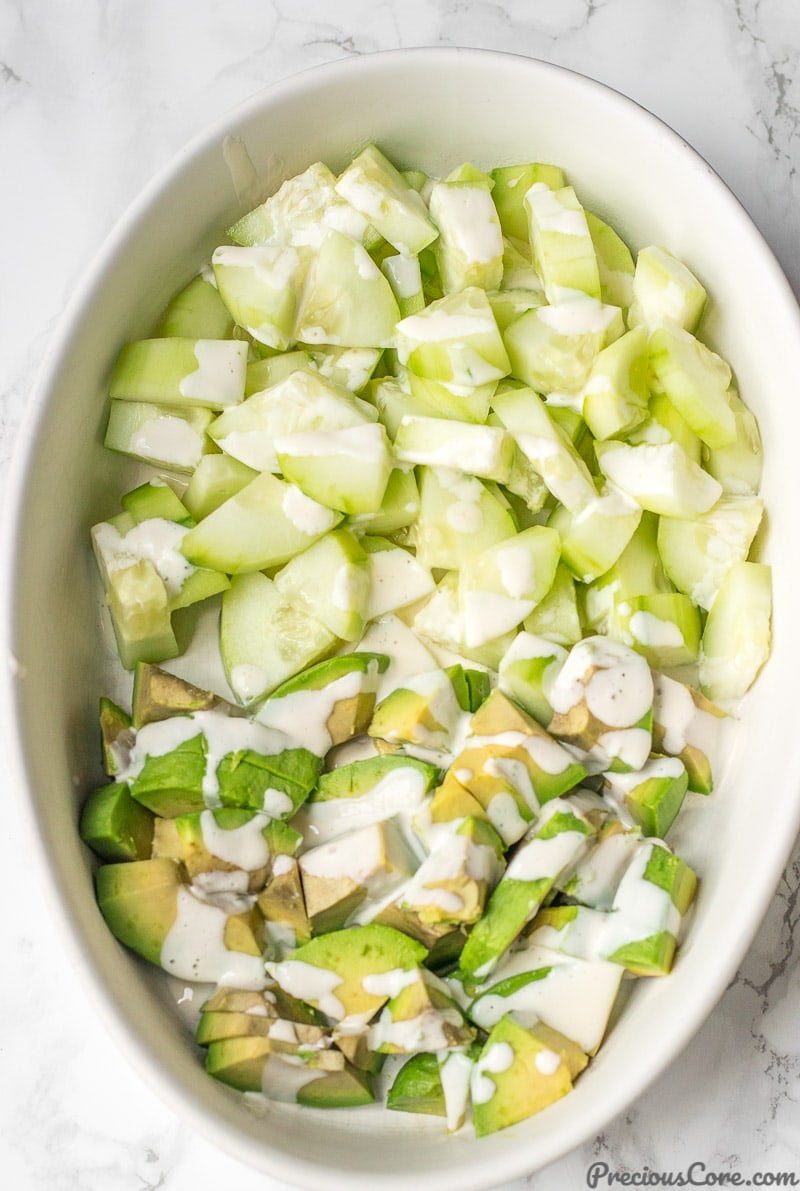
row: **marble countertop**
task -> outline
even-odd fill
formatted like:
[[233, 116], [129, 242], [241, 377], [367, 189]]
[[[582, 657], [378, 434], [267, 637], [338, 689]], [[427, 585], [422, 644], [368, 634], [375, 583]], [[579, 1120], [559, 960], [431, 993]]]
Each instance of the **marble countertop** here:
[[[331, 0], [0, 0], [0, 224], [3, 228], [3, 283], [0, 292], [0, 475], [4, 473], [44, 348], [79, 276], [126, 205], [186, 140], [221, 112], [266, 84], [319, 62], [396, 47], [442, 44], [511, 50], [571, 67], [611, 85], [662, 117], [700, 151], [743, 201], [800, 295], [800, 14], [795, 0]], [[277, 1191], [282, 1185], [220, 1153], [175, 1117], [139, 1079], [96, 1023], [84, 989], [67, 965], [29, 872], [18, 823], [6, 814], [0, 846], [0, 944], [3, 962], [0, 992], [0, 1169], [3, 1185], [18, 1191], [189, 1191], [228, 1183], [241, 1191]], [[800, 968], [795, 950], [800, 914], [800, 848], [796, 848], [760, 931], [738, 975], [694, 1041], [640, 1101], [598, 1136], [530, 1181], [551, 1191], [585, 1186], [591, 1162], [606, 1161], [611, 1169], [678, 1171], [697, 1161], [716, 1172], [800, 1171]]]

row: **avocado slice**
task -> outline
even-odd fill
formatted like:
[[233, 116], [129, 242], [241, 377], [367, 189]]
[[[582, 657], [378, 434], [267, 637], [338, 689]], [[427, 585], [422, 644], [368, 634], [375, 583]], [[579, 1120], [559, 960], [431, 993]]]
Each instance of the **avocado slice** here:
[[663, 674], [654, 673], [653, 751], [678, 757], [687, 769], [689, 791], [709, 794], [713, 788], [713, 762], [718, 740], [720, 720], [726, 718], [726, 714], [699, 691]]
[[79, 827], [81, 839], [105, 861], [118, 862], [150, 859], [154, 832], [155, 816], [131, 797], [129, 786], [123, 782], [114, 782], [91, 792], [83, 808]]
[[249, 749], [224, 756], [217, 769], [220, 802], [224, 805], [259, 810], [265, 809], [265, 800], [272, 790], [287, 795], [292, 804], [292, 809], [273, 817], [288, 818], [304, 802], [316, 784], [323, 760], [305, 748], [291, 748], [275, 754], [262, 754]]
[[337, 1021], [354, 1014], [375, 1014], [389, 998], [391, 991], [390, 982], [379, 979], [386, 974], [418, 967], [427, 955], [426, 947], [391, 928], [373, 923], [363, 926], [347, 928], [315, 938], [300, 948], [287, 961], [267, 963], [267, 970], [282, 988], [305, 1001]]
[[474, 1124], [477, 1136], [482, 1137], [505, 1128], [542, 1110], [572, 1090], [572, 1080], [568, 1064], [559, 1052], [517, 1023], [509, 1016], [504, 1016], [494, 1027], [473, 1070], [471, 1085]]
[[196, 1040], [199, 1045], [206, 1046], [213, 1042], [224, 1039], [250, 1036], [269, 1037], [270, 1032], [278, 1018], [259, 1015], [246, 1012], [220, 1011], [209, 1010], [202, 1012], [196, 1031]]
[[274, 1041], [253, 1035], [214, 1041], [209, 1044], [206, 1056], [206, 1069], [209, 1074], [240, 1091], [261, 1092], [271, 1099], [300, 1103], [315, 1107], [345, 1107], [371, 1103], [374, 1099], [368, 1076], [349, 1065], [341, 1053], [333, 1050], [322, 1050], [299, 1065], [276, 1053]]
[[433, 823], [447, 822], [468, 817], [482, 818], [489, 822], [485, 809], [457, 778], [453, 766], [446, 773], [442, 783], [435, 791], [426, 809]]
[[371, 737], [383, 739], [391, 744], [412, 745], [434, 750], [446, 750], [465, 712], [462, 704], [469, 704], [470, 695], [462, 667], [451, 667], [451, 672], [440, 669], [416, 675], [406, 680], [379, 702], [368, 730]]

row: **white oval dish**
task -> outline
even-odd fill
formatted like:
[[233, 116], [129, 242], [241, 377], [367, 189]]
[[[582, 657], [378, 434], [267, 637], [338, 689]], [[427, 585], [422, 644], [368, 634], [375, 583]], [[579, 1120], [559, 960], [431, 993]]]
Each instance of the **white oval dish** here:
[[[198, 1129], [239, 1158], [285, 1181], [319, 1189], [402, 1188], [425, 1176], [441, 1191], [475, 1191], [524, 1175], [565, 1154], [625, 1108], [686, 1044], [719, 997], [756, 932], [800, 824], [800, 734], [795, 723], [800, 622], [794, 610], [800, 585], [800, 525], [794, 499], [800, 414], [791, 390], [800, 372], [800, 313], [782, 272], [741, 206], [708, 166], [677, 135], [635, 104], [595, 82], [542, 62], [477, 50], [423, 49], [373, 55], [314, 69], [262, 92], [192, 143], [144, 193], [119, 224], [76, 294], [46, 361], [11, 475], [2, 589], [3, 710], [19, 794], [30, 812], [38, 864], [74, 962], [86, 975], [105, 1022], [154, 1088]], [[774, 652], [729, 736], [733, 751], [719, 789], [684, 815], [675, 847], [702, 874], [699, 896], [675, 970], [667, 980], [640, 981], [604, 1046], [568, 1097], [522, 1125], [477, 1142], [467, 1133], [447, 1138], [439, 1120], [378, 1111], [247, 1110], [240, 1097], [203, 1075], [195, 1048], [166, 1006], [161, 975], [117, 945], [95, 907], [90, 857], [77, 838], [77, 813], [84, 794], [99, 777], [95, 709], [109, 677], [110, 660], [99, 640], [98, 595], [87, 527], [114, 511], [134, 472], [102, 446], [109, 369], [123, 341], [142, 336], [169, 295], [206, 259], [231, 220], [317, 158], [338, 170], [370, 139], [402, 164], [442, 174], [466, 159], [485, 166], [536, 159], [562, 164], [585, 204], [616, 224], [633, 248], [662, 243], [689, 263], [713, 296], [704, 336], [732, 362], [743, 396], [759, 418], [766, 456], [764, 493], [769, 519], [762, 556], [774, 566]]]

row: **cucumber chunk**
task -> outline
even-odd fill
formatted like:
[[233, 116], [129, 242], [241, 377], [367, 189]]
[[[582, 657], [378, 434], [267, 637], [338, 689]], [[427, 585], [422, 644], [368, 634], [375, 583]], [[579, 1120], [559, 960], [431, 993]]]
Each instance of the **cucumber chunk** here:
[[229, 685], [240, 703], [247, 705], [255, 703], [288, 679], [329, 653], [336, 643], [336, 636], [312, 616], [303, 606], [284, 597], [272, 581], [261, 573], [235, 577], [223, 597], [220, 627], [220, 649]]
[[723, 580], [709, 612], [702, 640], [699, 668], [699, 679], [702, 692], [715, 702], [725, 702], [741, 698], [751, 686], [770, 652], [772, 597], [771, 568], [761, 563], [742, 561], [733, 564]]
[[123, 347], [115, 364], [110, 383], [111, 399], [155, 403], [181, 407], [199, 406], [211, 409], [220, 409], [240, 403], [244, 395], [247, 349], [247, 343], [232, 340], [194, 339], [170, 337], [130, 342]]

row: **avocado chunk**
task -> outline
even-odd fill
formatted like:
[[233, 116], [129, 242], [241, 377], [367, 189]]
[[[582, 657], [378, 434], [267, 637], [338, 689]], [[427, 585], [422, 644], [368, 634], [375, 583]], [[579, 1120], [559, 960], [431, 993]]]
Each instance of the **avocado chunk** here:
[[470, 733], [451, 767], [452, 774], [481, 805], [506, 844], [513, 844], [524, 835], [540, 805], [574, 788], [586, 774], [586, 768], [578, 761], [534, 719], [519, 707], [500, 690], [496, 688], [470, 721]]
[[254, 1035], [214, 1041], [209, 1044], [206, 1056], [206, 1069], [209, 1074], [240, 1091], [261, 1092], [270, 1099], [299, 1103], [317, 1107], [345, 1107], [371, 1103], [374, 1099], [367, 1076], [350, 1066], [339, 1051], [322, 1050], [298, 1065], [293, 1056], [283, 1056], [275, 1051], [275, 1041]]
[[258, 906], [265, 920], [265, 929], [274, 946], [287, 941], [292, 948], [311, 939], [311, 927], [306, 907], [298, 862], [292, 857], [285, 855], [276, 859], [273, 865], [272, 875], [258, 898]]
[[227, 714], [241, 714], [241, 710], [213, 693], [202, 689], [150, 663], [139, 662], [134, 671], [132, 723], [138, 729], [149, 723], [160, 721], [180, 714], [224, 708]]
[[147, 756], [141, 769], [132, 782], [130, 788], [133, 798], [161, 818], [171, 818], [199, 812], [206, 806], [203, 788], [206, 766], [206, 743], [202, 731], [198, 730], [197, 735], [183, 741], [165, 755]]
[[[270, 870], [272, 854], [267, 836], [270, 820], [263, 813], [233, 808], [221, 808], [179, 817], [173, 820], [161, 820], [158, 825], [158, 850], [160, 854], [170, 854], [182, 862], [192, 882], [203, 874], [218, 872], [229, 873], [241, 872], [248, 875], [247, 890], [252, 893], [263, 888]], [[175, 851], [166, 851], [171, 845]]]
[[447, 986], [432, 973], [421, 970], [415, 976], [413, 972], [403, 979], [403, 987], [392, 996], [378, 1019], [370, 1028], [370, 1047], [384, 1054], [435, 1052], [468, 1045], [474, 1038], [475, 1032], [465, 1021]]
[[475, 926], [461, 954], [460, 968], [469, 975], [484, 978], [531, 919], [552, 890], [556, 881], [584, 850], [594, 831], [584, 816], [566, 800], [556, 799], [547, 803], [533, 830], [515, 852], [506, 870], [491, 895], [484, 913]]
[[345, 834], [308, 850], [299, 859], [306, 906], [313, 932], [319, 934], [342, 928], [367, 899], [379, 899], [388, 894], [413, 872], [415, 860], [404, 837], [401, 824], [395, 820], [386, 820]]
[[619, 883], [610, 912], [575, 905], [546, 907], [537, 913], [530, 936], [532, 942], [587, 960], [603, 958], [619, 964], [635, 975], [646, 976], [664, 975], [671, 971], [681, 920], [692, 900], [696, 889], [696, 877], [690, 867], [666, 846], [654, 839], [642, 843]]
[[725, 713], [697, 690], [665, 675], [654, 673], [653, 745], [654, 751], [678, 757], [684, 764], [688, 777], [688, 790], [708, 795], [713, 790], [713, 765], [718, 745], [721, 720], [725, 718]]
[[489, 891], [495, 885], [503, 866], [503, 843], [491, 825], [482, 819], [466, 818], [439, 842], [404, 888], [397, 904], [402, 911], [410, 910], [426, 925], [449, 925], [453, 927], [474, 923], [481, 917]]
[[411, 1056], [398, 1072], [387, 1094], [387, 1108], [391, 1110], [426, 1114], [444, 1117], [446, 1113], [445, 1102], [440, 1073], [439, 1062], [435, 1054], [421, 1052]]
[[258, 722], [282, 731], [294, 742], [323, 757], [331, 748], [367, 731], [373, 713], [379, 676], [388, 668], [389, 660], [386, 655], [370, 653], [353, 653], [320, 662], [281, 685], [269, 696], [256, 716]]
[[153, 839], [155, 816], [131, 797], [128, 785], [123, 782], [114, 782], [90, 792], [81, 814], [80, 829], [81, 839], [104, 860], [112, 863], [150, 859]]
[[645, 836], [665, 837], [681, 808], [688, 785], [688, 774], [682, 761], [676, 757], [651, 757], [642, 768], [631, 773], [621, 774], [609, 773], [605, 775], [607, 789], [613, 799], [621, 801], [630, 815], [641, 828]]
[[353, 762], [321, 775], [316, 792], [312, 796], [312, 801], [358, 798], [370, 793], [388, 776], [397, 772], [419, 775], [424, 792], [432, 789], [438, 774], [436, 767], [414, 758], [387, 756], [379, 756]]
[[251, 1036], [270, 1037], [270, 1032], [278, 1019], [246, 1012], [220, 1011], [210, 1010], [201, 1014], [196, 1033], [196, 1042], [202, 1046], [207, 1046], [211, 1043], [225, 1039]]
[[267, 970], [280, 986], [337, 1021], [354, 1014], [374, 1014], [391, 996], [391, 979], [380, 980], [388, 974], [418, 967], [428, 953], [422, 945], [397, 931], [382, 925], [370, 924], [333, 932], [311, 940], [285, 961], [267, 963]]
[[162, 858], [104, 865], [96, 873], [97, 901], [102, 914], [115, 937], [155, 965], [160, 963], [163, 943], [178, 917], [178, 895], [181, 884], [180, 869], [173, 860]]
[[460, 667], [453, 669], [458, 691], [450, 674], [440, 669], [416, 675], [407, 679], [378, 704], [369, 729], [369, 736], [382, 739], [392, 744], [419, 746], [431, 750], [446, 750], [464, 714], [459, 697], [468, 704], [470, 695], [463, 672]]
[[318, 1026], [324, 1025], [324, 1019], [318, 1012], [285, 992], [276, 985], [272, 985], [260, 990], [249, 990], [227, 987], [222, 985], [202, 1007], [204, 1012], [229, 1012], [235, 1014], [251, 1014], [274, 1020], [280, 1018], [289, 1021]]
[[101, 696], [99, 708], [99, 720], [101, 733], [103, 764], [105, 773], [112, 778], [118, 774], [124, 763], [123, 759], [133, 742], [134, 736], [131, 730], [131, 717], [121, 708], [108, 698]]
[[537, 1113], [567, 1094], [573, 1088], [569, 1067], [562, 1055], [508, 1016], [501, 1019], [493, 1029], [474, 1068], [471, 1083], [474, 1123], [477, 1136], [482, 1137], [512, 1125]]
[[594, 1054], [600, 1046], [623, 976], [622, 966], [603, 960], [584, 960], [565, 956], [534, 943], [526, 941], [508, 952], [487, 982], [479, 986], [468, 1010], [468, 1017], [483, 1030], [490, 1031], [504, 1015], [510, 1014], [520, 1024], [530, 1029], [545, 1024], [574, 1040], [585, 1053]]

